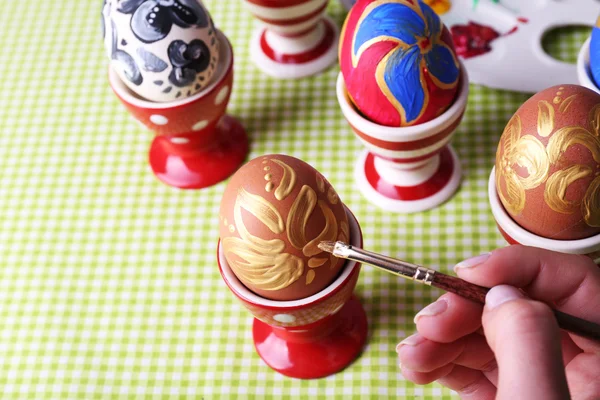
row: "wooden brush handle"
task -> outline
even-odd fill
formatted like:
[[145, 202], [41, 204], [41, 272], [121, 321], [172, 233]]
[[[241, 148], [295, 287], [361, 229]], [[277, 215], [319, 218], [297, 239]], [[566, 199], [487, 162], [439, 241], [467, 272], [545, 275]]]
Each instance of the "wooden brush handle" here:
[[[490, 289], [467, 282], [459, 278], [435, 272], [431, 285], [444, 290], [481, 304], [485, 304], [485, 298], [487, 293]], [[600, 325], [553, 309], [553, 312], [560, 328], [575, 334], [591, 339], [600, 340]]]
[[458, 295], [462, 297], [481, 304], [485, 304], [485, 298], [487, 293], [490, 289], [470, 283], [459, 278], [437, 272], [436, 271], [431, 285], [433, 286]]

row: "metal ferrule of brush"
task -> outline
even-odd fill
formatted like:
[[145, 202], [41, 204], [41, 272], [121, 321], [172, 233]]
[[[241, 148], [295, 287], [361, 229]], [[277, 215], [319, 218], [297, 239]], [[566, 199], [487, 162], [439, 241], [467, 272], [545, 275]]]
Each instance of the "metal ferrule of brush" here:
[[401, 277], [409, 279], [429, 285], [433, 282], [435, 271], [431, 269], [374, 253], [361, 249], [339, 242], [336, 242], [334, 249], [333, 254], [339, 257], [350, 259], [355, 261], [372, 265]]

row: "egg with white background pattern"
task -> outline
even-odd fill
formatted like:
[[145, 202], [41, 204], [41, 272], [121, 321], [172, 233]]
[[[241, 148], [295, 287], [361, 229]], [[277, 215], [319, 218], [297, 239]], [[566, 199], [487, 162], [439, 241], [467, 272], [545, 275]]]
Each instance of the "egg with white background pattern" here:
[[207, 10], [199, 0], [106, 0], [103, 6], [102, 15], [104, 42], [111, 65], [126, 85], [136, 94], [142, 98], [157, 102], [166, 102], [185, 98], [196, 94], [209, 84], [218, 64], [219, 44], [213, 23]]

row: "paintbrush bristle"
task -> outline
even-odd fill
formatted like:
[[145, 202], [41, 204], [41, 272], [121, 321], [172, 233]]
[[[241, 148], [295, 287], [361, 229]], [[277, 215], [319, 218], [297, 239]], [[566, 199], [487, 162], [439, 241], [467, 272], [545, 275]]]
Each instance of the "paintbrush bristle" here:
[[318, 248], [322, 250], [323, 251], [333, 254], [336, 242], [332, 241], [322, 241], [318, 244]]

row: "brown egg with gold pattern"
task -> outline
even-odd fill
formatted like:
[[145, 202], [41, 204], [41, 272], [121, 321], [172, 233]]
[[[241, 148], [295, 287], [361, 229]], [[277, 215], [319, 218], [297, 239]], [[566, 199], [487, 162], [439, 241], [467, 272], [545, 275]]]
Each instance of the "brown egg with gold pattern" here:
[[600, 233], [600, 95], [582, 86], [565, 84], [549, 88], [534, 95], [520, 107], [508, 123], [501, 137], [496, 156], [496, 188], [503, 206], [517, 224], [535, 234], [547, 238], [565, 240], [581, 239]]
[[287, 155], [267, 155], [251, 160], [233, 175], [224, 192], [220, 210], [220, 235], [225, 257], [235, 275], [246, 287], [264, 298], [281, 301], [302, 299], [317, 293], [329, 285], [337, 276], [343, 265], [343, 261], [321, 251], [317, 246], [323, 240], [336, 240], [349, 241], [349, 226], [344, 206], [330, 183], [315, 169], [303, 161]]

